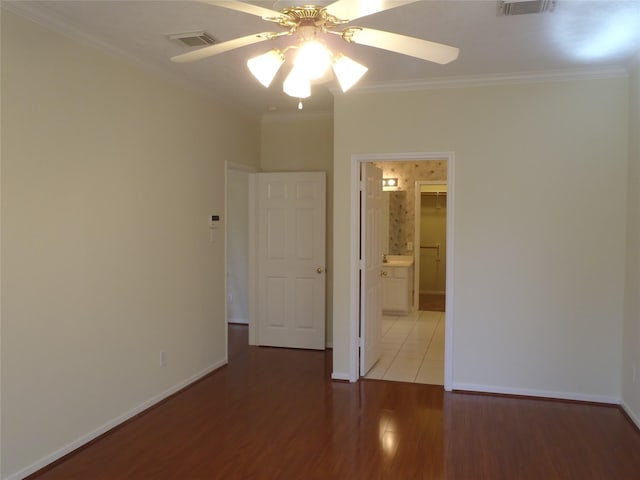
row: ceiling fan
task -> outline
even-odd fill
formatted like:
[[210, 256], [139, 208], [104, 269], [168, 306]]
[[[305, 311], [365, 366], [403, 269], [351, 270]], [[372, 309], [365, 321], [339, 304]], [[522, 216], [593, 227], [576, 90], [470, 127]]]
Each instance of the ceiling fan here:
[[347, 42], [378, 48], [441, 64], [449, 63], [458, 57], [459, 48], [390, 32], [355, 26], [341, 27], [359, 18], [419, 1], [415, 0], [337, 0], [325, 7], [313, 5], [292, 6], [278, 11], [253, 4], [232, 0], [199, 0], [205, 3], [257, 16], [280, 26], [282, 30], [275, 32], [270, 31], [253, 34], [208, 46], [170, 58], [175, 62], [192, 62], [238, 48], [285, 36], [297, 36], [297, 41], [283, 50], [275, 49], [248, 60], [247, 64], [251, 72], [265, 87], [269, 86], [284, 61], [289, 50], [296, 50], [294, 65], [284, 82], [283, 89], [288, 95], [302, 99], [310, 95], [311, 81], [323, 77], [330, 65], [343, 91], [347, 91], [367, 72], [366, 67], [340, 53], [334, 55], [321, 40], [324, 35], [337, 35]]

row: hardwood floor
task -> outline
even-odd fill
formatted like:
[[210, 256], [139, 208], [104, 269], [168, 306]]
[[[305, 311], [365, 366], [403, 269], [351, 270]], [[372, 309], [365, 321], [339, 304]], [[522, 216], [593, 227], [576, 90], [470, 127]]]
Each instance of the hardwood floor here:
[[441, 386], [367, 380], [354, 384], [330, 381], [332, 353], [326, 352], [247, 347], [246, 326], [230, 326], [230, 364], [52, 467], [30, 477], [38, 480], [70, 479], [283, 479], [460, 479], [465, 480], [640, 479], [640, 434], [616, 407], [612, 407], [444, 392]]
[[419, 311], [432, 311], [445, 312], [445, 294], [429, 294], [421, 293], [419, 297]]

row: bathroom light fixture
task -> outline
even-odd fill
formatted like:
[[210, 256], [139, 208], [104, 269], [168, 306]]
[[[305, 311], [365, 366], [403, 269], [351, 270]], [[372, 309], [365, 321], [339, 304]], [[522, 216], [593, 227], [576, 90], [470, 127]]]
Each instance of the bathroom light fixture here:
[[392, 189], [397, 189], [398, 185], [398, 178], [393, 178], [389, 177], [387, 178], [383, 178], [382, 183], [383, 189], [391, 190]]

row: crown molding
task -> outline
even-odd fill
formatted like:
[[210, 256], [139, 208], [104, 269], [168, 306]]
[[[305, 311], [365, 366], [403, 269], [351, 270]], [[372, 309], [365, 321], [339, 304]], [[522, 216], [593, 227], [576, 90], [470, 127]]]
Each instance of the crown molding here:
[[[461, 88], [517, 84], [523, 84], [628, 77], [631, 70], [640, 64], [640, 50], [626, 65], [591, 68], [528, 72], [519, 72], [485, 75], [467, 75], [407, 81], [373, 83], [368, 85], [356, 86], [350, 90], [348, 94], [369, 93], [385, 93], [434, 89]], [[203, 87], [195, 85], [176, 73], [168, 71], [156, 62], [146, 60], [114, 47], [99, 39], [75, 28], [67, 21], [47, 11], [46, 3], [37, 5], [24, 1], [0, 1], [1, 8], [34, 22], [50, 30], [57, 32], [82, 44], [87, 45], [172, 83], [250, 116], [258, 118], [283, 115], [287, 113], [255, 111], [239, 105], [224, 97], [216, 95]], [[328, 88], [334, 97], [344, 94], [337, 86], [332, 86]], [[286, 115], [299, 115], [304, 112], [291, 112]]]
[[81, 44], [98, 50], [110, 56], [157, 77], [230, 108], [255, 118], [259, 118], [259, 113], [240, 106], [225, 98], [214, 94], [205, 88], [195, 85], [176, 73], [171, 72], [154, 62], [145, 60], [126, 51], [115, 47], [101, 40], [94, 36], [75, 28], [67, 21], [47, 11], [46, 4], [32, 5], [32, 2], [24, 1], [0, 1], [0, 7], [5, 10], [35, 23], [47, 29], [71, 39]]
[[[622, 65], [596, 68], [547, 71], [506, 73], [500, 74], [445, 77], [437, 79], [409, 81], [405, 82], [379, 83], [354, 87], [349, 93], [377, 93], [412, 91], [436, 89], [477, 87], [516, 84], [525, 84], [555, 82], [594, 79], [603, 79], [628, 77], [628, 70]], [[343, 93], [337, 88], [330, 88], [335, 97]]]

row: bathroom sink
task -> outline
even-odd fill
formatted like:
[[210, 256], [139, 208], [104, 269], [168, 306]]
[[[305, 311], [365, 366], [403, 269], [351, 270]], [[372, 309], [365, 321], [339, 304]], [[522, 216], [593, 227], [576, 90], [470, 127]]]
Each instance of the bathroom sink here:
[[387, 261], [383, 266], [394, 267], [408, 267], [413, 265], [414, 261], [414, 257], [407, 255], [386, 255]]

